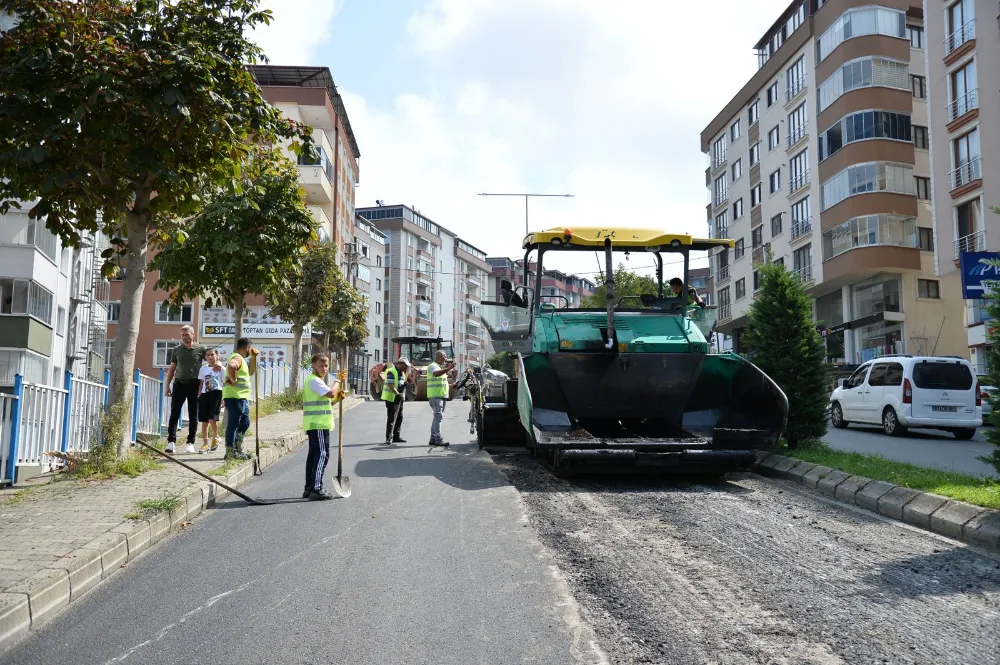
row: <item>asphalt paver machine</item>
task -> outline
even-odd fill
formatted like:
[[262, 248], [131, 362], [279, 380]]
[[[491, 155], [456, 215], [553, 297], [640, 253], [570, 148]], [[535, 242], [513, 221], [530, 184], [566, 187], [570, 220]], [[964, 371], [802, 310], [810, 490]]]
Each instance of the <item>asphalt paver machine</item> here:
[[[515, 376], [505, 383], [502, 399], [484, 400], [477, 427], [480, 446], [527, 446], [561, 473], [576, 468], [649, 467], [711, 475], [750, 468], [757, 450], [769, 449], [779, 441], [787, 420], [788, 398], [774, 382], [749, 361], [735, 353], [710, 353], [708, 341], [715, 327], [717, 308], [690, 305], [687, 298], [675, 297], [664, 278], [665, 267], [681, 277], [687, 290], [691, 252], [735, 245], [729, 239], [699, 239], [647, 229], [617, 228], [576, 228], [530, 233], [523, 241], [525, 267], [537, 262], [532, 285], [526, 271], [519, 286], [503, 280], [497, 302], [482, 302], [482, 314], [495, 350], [515, 354]], [[603, 265], [607, 304], [603, 309], [575, 308], [539, 299], [546, 255], [556, 252], [596, 252]], [[656, 292], [636, 296], [614, 297], [614, 254], [649, 254], [656, 263]]]

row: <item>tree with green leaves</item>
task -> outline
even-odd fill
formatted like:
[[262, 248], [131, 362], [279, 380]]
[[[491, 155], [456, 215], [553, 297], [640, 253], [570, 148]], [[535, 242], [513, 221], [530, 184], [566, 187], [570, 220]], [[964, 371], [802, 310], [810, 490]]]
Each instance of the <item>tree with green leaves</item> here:
[[272, 294], [288, 289], [298, 269], [305, 247], [317, 239], [318, 224], [306, 207], [303, 191], [299, 185], [297, 167], [275, 148], [256, 146], [242, 166], [240, 194], [225, 192], [207, 202], [204, 208], [187, 227], [187, 238], [167, 241], [150, 265], [159, 272], [156, 288], [169, 292], [168, 302], [176, 307], [196, 298], [204, 298], [206, 308], [222, 303], [234, 310], [235, 338], [242, 337], [246, 296], [254, 294]]
[[341, 369], [347, 370], [350, 349], [357, 349], [364, 345], [369, 335], [367, 320], [369, 306], [367, 300], [348, 280], [340, 270], [334, 272], [334, 287], [327, 305], [316, 319], [316, 327], [323, 333], [325, 350], [334, 350], [339, 354], [341, 361]]
[[[77, 246], [87, 234], [104, 233], [112, 244], [105, 254], [104, 276], [112, 276], [122, 261], [125, 269], [118, 334], [111, 360], [111, 401], [126, 404], [131, 398], [132, 375], [150, 243], [184, 235], [174, 222], [198, 212], [201, 192], [216, 188], [238, 190], [240, 162], [254, 144], [292, 138], [292, 149], [310, 151], [309, 130], [286, 119], [264, 99], [245, 63], [262, 60], [262, 51], [245, 37], [256, 26], [270, 22], [271, 12], [258, 10], [258, 0], [104, 0], [96, 2], [71, 2], [60, 0], [0, 0], [0, 10], [16, 17], [17, 25], [3, 34], [0, 55], [0, 213], [31, 201], [30, 217], [42, 220], [70, 246]], [[122, 439], [118, 454], [125, 455], [128, 442]]]
[[[656, 295], [658, 291], [656, 279], [649, 276], [637, 274], [626, 268], [623, 264], [619, 264], [614, 273], [614, 292], [616, 301], [625, 296], [638, 296], [644, 294]], [[601, 284], [593, 293], [582, 300], [581, 306], [585, 308], [605, 308], [607, 304], [607, 287]], [[631, 299], [622, 305], [631, 308], [640, 308], [645, 307], [636, 299]]]
[[489, 368], [502, 372], [509, 377], [514, 377], [515, 371], [515, 358], [513, 354], [509, 352], [500, 352], [494, 354], [487, 359], [486, 364]]
[[[987, 330], [990, 343], [986, 354], [987, 362], [987, 384], [994, 387], [1000, 386], [1000, 328], [987, 325]], [[982, 429], [986, 438], [994, 447], [989, 455], [980, 456], [979, 460], [992, 465], [1000, 474], [1000, 428], [994, 427]], [[1000, 320], [1000, 282], [991, 281], [986, 284], [989, 291], [986, 295], [986, 312], [992, 320]], [[995, 390], [990, 393], [989, 402], [992, 411], [985, 420], [989, 420], [994, 426], [1000, 419], [1000, 393]], [[990, 261], [990, 265], [996, 268], [1000, 268], [1000, 261]], [[1000, 215], [1000, 208], [991, 206], [992, 213]]]
[[821, 438], [827, 432], [828, 404], [828, 372], [825, 362], [825, 350], [812, 316], [812, 300], [806, 293], [803, 283], [783, 265], [768, 261], [759, 267], [760, 291], [750, 307], [748, 331], [743, 338], [754, 363], [783, 390], [788, 399], [789, 411], [785, 437], [789, 447], [795, 449], [802, 441]]
[[[334, 243], [324, 242], [311, 245], [285, 287], [269, 293], [267, 297], [271, 314], [291, 323], [293, 335], [291, 365], [296, 368], [302, 365], [301, 348], [302, 337], [305, 327], [315, 322], [333, 300], [338, 286], [337, 276], [340, 272], [338, 265], [338, 249]], [[299, 389], [299, 374], [293, 371], [290, 386], [292, 393]]]

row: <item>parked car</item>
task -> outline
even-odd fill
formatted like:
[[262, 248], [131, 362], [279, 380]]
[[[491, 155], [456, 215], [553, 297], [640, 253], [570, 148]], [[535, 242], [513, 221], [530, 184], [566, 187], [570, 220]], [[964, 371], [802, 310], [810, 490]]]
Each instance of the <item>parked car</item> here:
[[980, 395], [982, 406], [982, 413], [984, 421], [988, 424], [990, 424], [988, 417], [991, 413], [991, 408], [989, 400], [996, 388], [990, 385], [987, 385], [988, 378], [984, 375], [980, 375], [977, 377], [980, 384]]
[[948, 430], [958, 439], [967, 440], [973, 438], [982, 423], [982, 388], [969, 361], [958, 357], [938, 357], [893, 355], [876, 358], [861, 365], [831, 396], [831, 420], [834, 427], [845, 428], [851, 423], [879, 424], [888, 436], [903, 436], [909, 427]]

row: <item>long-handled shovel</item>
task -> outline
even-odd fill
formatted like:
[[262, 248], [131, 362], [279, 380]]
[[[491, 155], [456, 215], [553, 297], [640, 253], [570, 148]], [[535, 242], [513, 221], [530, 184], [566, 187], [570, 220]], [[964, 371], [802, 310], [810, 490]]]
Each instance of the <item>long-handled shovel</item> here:
[[253, 461], [253, 476], [259, 476], [263, 475], [262, 467], [260, 461], [260, 446], [259, 423], [259, 410], [260, 406], [259, 385], [259, 376], [258, 367], [255, 359], [254, 384], [254, 389], [255, 403], [254, 408], [255, 422], [254, 426], [255, 442], [255, 455]]
[[347, 498], [351, 496], [352, 490], [349, 476], [343, 475], [343, 432], [344, 428], [343, 411], [343, 403], [344, 395], [342, 394], [338, 402], [338, 418], [339, 422], [338, 435], [338, 466], [337, 475], [332, 482], [334, 492], [339, 496], [343, 498]]

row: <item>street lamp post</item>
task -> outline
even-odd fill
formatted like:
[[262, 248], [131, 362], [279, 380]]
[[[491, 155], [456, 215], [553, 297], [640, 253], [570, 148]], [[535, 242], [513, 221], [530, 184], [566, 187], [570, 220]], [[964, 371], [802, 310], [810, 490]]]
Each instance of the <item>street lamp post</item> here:
[[529, 234], [528, 218], [529, 220], [529, 198], [534, 197], [572, 198], [575, 196], [572, 194], [548, 194], [526, 193], [480, 193], [479, 196], [490, 196], [513, 197], [524, 197], [525, 203], [525, 235]]

